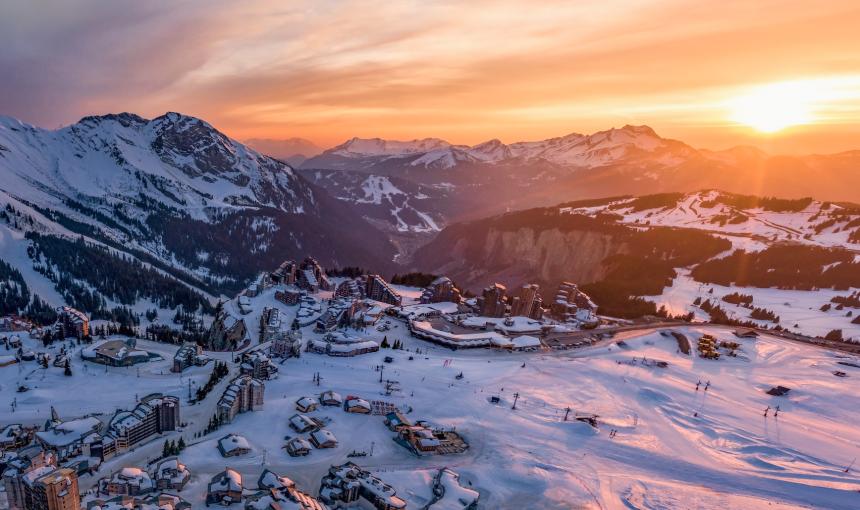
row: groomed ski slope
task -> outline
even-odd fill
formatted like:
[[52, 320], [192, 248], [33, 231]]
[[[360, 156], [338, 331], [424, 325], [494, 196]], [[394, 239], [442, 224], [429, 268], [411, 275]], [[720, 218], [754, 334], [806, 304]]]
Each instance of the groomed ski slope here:
[[[229, 465], [254, 484], [264, 465], [296, 481], [300, 487], [314, 494], [328, 466], [346, 461], [350, 451], [373, 451], [374, 455], [353, 460], [375, 471], [418, 509], [426, 492], [427, 469], [449, 466], [481, 494], [481, 508], [559, 508], [648, 509], [805, 508], [854, 509], [860, 500], [860, 473], [845, 469], [860, 452], [858, 368], [837, 364], [845, 355], [769, 337], [743, 341], [739, 357], [714, 361], [680, 354], [674, 339], [655, 332], [628, 334], [580, 351], [512, 354], [486, 350], [451, 351], [408, 337], [403, 323], [384, 333], [368, 330], [368, 336], [403, 340], [408, 351], [387, 351], [351, 358], [333, 358], [307, 353], [282, 364], [279, 378], [267, 382], [263, 411], [246, 413], [189, 448], [181, 455], [194, 477], [180, 495], [202, 508], [209, 478]], [[182, 377], [168, 372], [172, 347], [140, 342], [137, 346], [162, 351], [166, 360], [126, 369], [83, 368], [80, 358], [73, 359], [73, 378], [54, 368], [28, 382], [35, 389], [21, 395], [9, 392], [23, 372], [14, 365], [0, 369], [3, 400], [18, 396], [18, 411], [12, 416], [5, 401], [0, 414], [1, 423], [43, 420], [52, 401], [67, 419], [79, 409], [91, 412], [99, 406], [107, 413], [132, 404], [134, 396], [162, 390], [182, 395], [186, 439], [204, 426], [221, 391], [220, 384], [203, 405], [185, 407], [188, 374], [199, 384], [209, 369], [196, 369]], [[381, 416], [350, 415], [338, 408], [322, 408], [309, 414], [326, 421], [340, 443], [337, 449], [313, 450], [308, 457], [290, 458], [283, 449], [285, 436], [297, 436], [287, 425], [298, 397], [316, 395], [327, 389], [368, 399], [383, 399], [413, 410], [406, 416], [456, 428], [472, 445], [464, 455], [417, 458], [395, 443]], [[81, 487], [91, 487], [97, 478], [126, 465], [140, 465], [160, 454], [162, 438], [108, 461], [94, 478], [83, 476]], [[216, 440], [232, 431], [247, 437], [254, 449], [250, 455], [225, 459], [216, 452]], [[736, 340], [727, 328], [693, 327], [678, 329], [694, 341], [704, 331], [726, 340]], [[385, 365], [384, 378], [399, 381], [400, 390], [387, 397], [374, 367], [391, 355], [395, 362]], [[576, 413], [599, 414], [599, 428], [563, 418], [568, 405]], [[793, 389], [786, 397], [772, 397], [764, 392], [779, 383]], [[645, 366], [643, 358], [668, 361], [668, 368]], [[780, 405], [779, 417], [763, 416], [765, 407]], [[694, 389], [698, 380], [712, 382], [708, 391]], [[833, 376], [835, 369], [848, 373], [846, 379]], [[312, 380], [317, 371], [323, 379], [318, 387]], [[515, 392], [519, 394], [516, 411], [511, 409]], [[499, 404], [491, 404], [490, 396], [500, 396]]]

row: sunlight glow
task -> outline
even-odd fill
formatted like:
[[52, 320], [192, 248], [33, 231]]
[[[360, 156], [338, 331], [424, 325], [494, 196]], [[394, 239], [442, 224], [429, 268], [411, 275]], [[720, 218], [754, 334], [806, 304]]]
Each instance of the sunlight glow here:
[[817, 102], [823, 100], [822, 91], [814, 82], [807, 81], [803, 82], [783, 82], [762, 86], [747, 94], [730, 101], [731, 120], [751, 127], [763, 133], [772, 133], [791, 126], [808, 124], [814, 121], [814, 107]]

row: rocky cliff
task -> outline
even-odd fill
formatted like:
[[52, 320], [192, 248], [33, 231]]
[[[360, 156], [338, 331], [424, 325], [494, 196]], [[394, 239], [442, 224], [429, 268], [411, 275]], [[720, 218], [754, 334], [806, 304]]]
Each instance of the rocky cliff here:
[[607, 267], [604, 261], [610, 256], [628, 253], [629, 230], [608, 225], [598, 220], [570, 217], [538, 218], [542, 215], [537, 210], [500, 216], [492, 219], [454, 225], [446, 229], [434, 240], [420, 249], [413, 259], [413, 265], [419, 269], [449, 276], [466, 288], [475, 291], [496, 281], [512, 285], [527, 282], [555, 284], [564, 279], [584, 283], [598, 281], [606, 275]]

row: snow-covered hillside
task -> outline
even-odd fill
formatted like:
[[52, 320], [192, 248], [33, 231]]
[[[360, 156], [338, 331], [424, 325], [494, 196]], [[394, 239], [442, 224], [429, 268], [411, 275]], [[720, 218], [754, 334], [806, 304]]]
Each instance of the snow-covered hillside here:
[[[313, 252], [330, 265], [360, 263], [366, 267], [389, 263], [395, 251], [384, 233], [351, 211], [348, 205], [332, 198], [286, 165], [225, 136], [205, 121], [173, 112], [150, 120], [128, 113], [83, 118], [80, 122], [57, 130], [41, 129], [8, 117], [0, 117], [0, 232], [7, 261], [23, 273], [32, 274], [31, 261], [24, 257], [33, 235], [84, 241], [89, 246], [109, 249], [114, 255], [153, 266], [194, 289], [230, 295], [263, 267], [272, 267], [285, 257], [299, 258]], [[44, 286], [39, 278], [31, 278], [35, 287]], [[60, 274], [68, 268], [54, 267]]]
[[4, 177], [2, 191], [43, 206], [59, 205], [66, 199], [98, 199], [126, 204], [140, 199], [141, 194], [167, 207], [181, 208], [197, 219], [206, 219], [205, 207], [210, 206], [266, 206], [297, 213], [314, 202], [311, 192], [298, 181], [290, 168], [229, 139], [202, 120], [171, 112], [150, 121], [133, 114], [124, 114], [88, 117], [75, 124], [55, 131], [37, 128], [8, 117], [0, 117], [0, 168]]
[[819, 246], [860, 250], [860, 208], [845, 204], [837, 204], [815, 200], [777, 200], [746, 197], [711, 190], [684, 194], [668, 194], [661, 196], [610, 200], [597, 206], [581, 207], [562, 207], [560, 211], [572, 214], [585, 214], [593, 217], [602, 214], [620, 215], [619, 221], [627, 225], [645, 227], [667, 227], [690, 228], [718, 233], [732, 240], [735, 245], [748, 251], [758, 251], [775, 242], [788, 241]]

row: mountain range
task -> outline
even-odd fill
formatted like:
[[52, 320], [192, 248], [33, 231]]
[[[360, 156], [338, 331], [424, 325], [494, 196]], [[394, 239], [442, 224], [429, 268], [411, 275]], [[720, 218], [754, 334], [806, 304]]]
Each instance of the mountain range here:
[[[721, 151], [697, 149], [681, 141], [663, 138], [648, 126], [625, 126], [587, 135], [573, 134], [545, 140], [505, 144], [496, 139], [472, 146], [457, 145], [435, 138], [407, 141], [354, 138], [304, 161], [297, 170], [342, 200], [360, 205], [379, 195], [375, 183], [385, 182], [381, 200], [375, 199], [375, 213], [367, 212], [400, 231], [428, 232], [445, 225], [508, 211], [591, 197], [646, 194], [713, 189], [794, 198], [807, 196], [836, 201], [860, 201], [860, 150], [826, 155], [789, 156], [771, 155], [752, 147], [738, 147]], [[403, 209], [409, 211], [410, 219], [399, 218]]]
[[17, 213], [8, 240], [32, 231], [48, 235], [83, 236], [86, 241], [179, 273], [194, 286], [214, 293], [233, 292], [263, 268], [269, 268], [286, 258], [300, 258], [311, 252], [330, 268], [345, 264], [382, 265], [392, 260], [394, 248], [387, 236], [352, 211], [349, 204], [331, 198], [329, 194], [296, 173], [290, 166], [232, 140], [202, 120], [172, 112], [151, 120], [130, 113], [85, 118], [59, 130], [44, 130], [7, 117], [0, 118], [0, 206]]
[[[6, 116], [0, 119], [0, 257], [34, 280], [43, 296], [63, 287], [64, 296], [82, 300], [94, 292], [108, 296], [106, 306], [129, 303], [129, 298], [119, 298], [104, 279], [87, 281], [85, 272], [63, 281], [63, 264], [99, 261], [138, 272], [137, 282], [150, 280], [149, 268], [181, 286], [207, 296], [232, 295], [259, 272], [287, 259], [313, 254], [325, 267], [359, 266], [386, 274], [414, 268], [437, 271], [447, 270], [469, 285], [505, 275], [505, 270], [480, 274], [480, 248], [464, 248], [487, 236], [464, 226], [513, 211], [543, 208], [586, 198], [683, 192], [711, 188], [797, 198], [808, 195], [835, 201], [858, 200], [860, 151], [830, 155], [772, 156], [752, 148], [712, 151], [696, 149], [680, 141], [662, 138], [648, 126], [627, 126], [587, 135], [573, 134], [541, 141], [504, 144], [496, 139], [473, 146], [456, 145], [434, 138], [406, 142], [355, 138], [292, 165], [230, 138], [205, 121], [173, 112], [150, 120], [131, 113], [87, 117], [63, 129], [45, 130]], [[284, 155], [308, 144], [257, 140], [250, 143]], [[615, 247], [593, 252], [595, 273], [578, 275], [584, 279], [600, 277], [600, 263]], [[465, 265], [451, 265], [450, 256], [459, 252]], [[58, 239], [74, 239], [76, 246], [63, 245]], [[90, 257], [67, 258], [75, 250]], [[795, 240], [820, 233], [803, 231]], [[711, 221], [710, 216], [689, 221]]]

